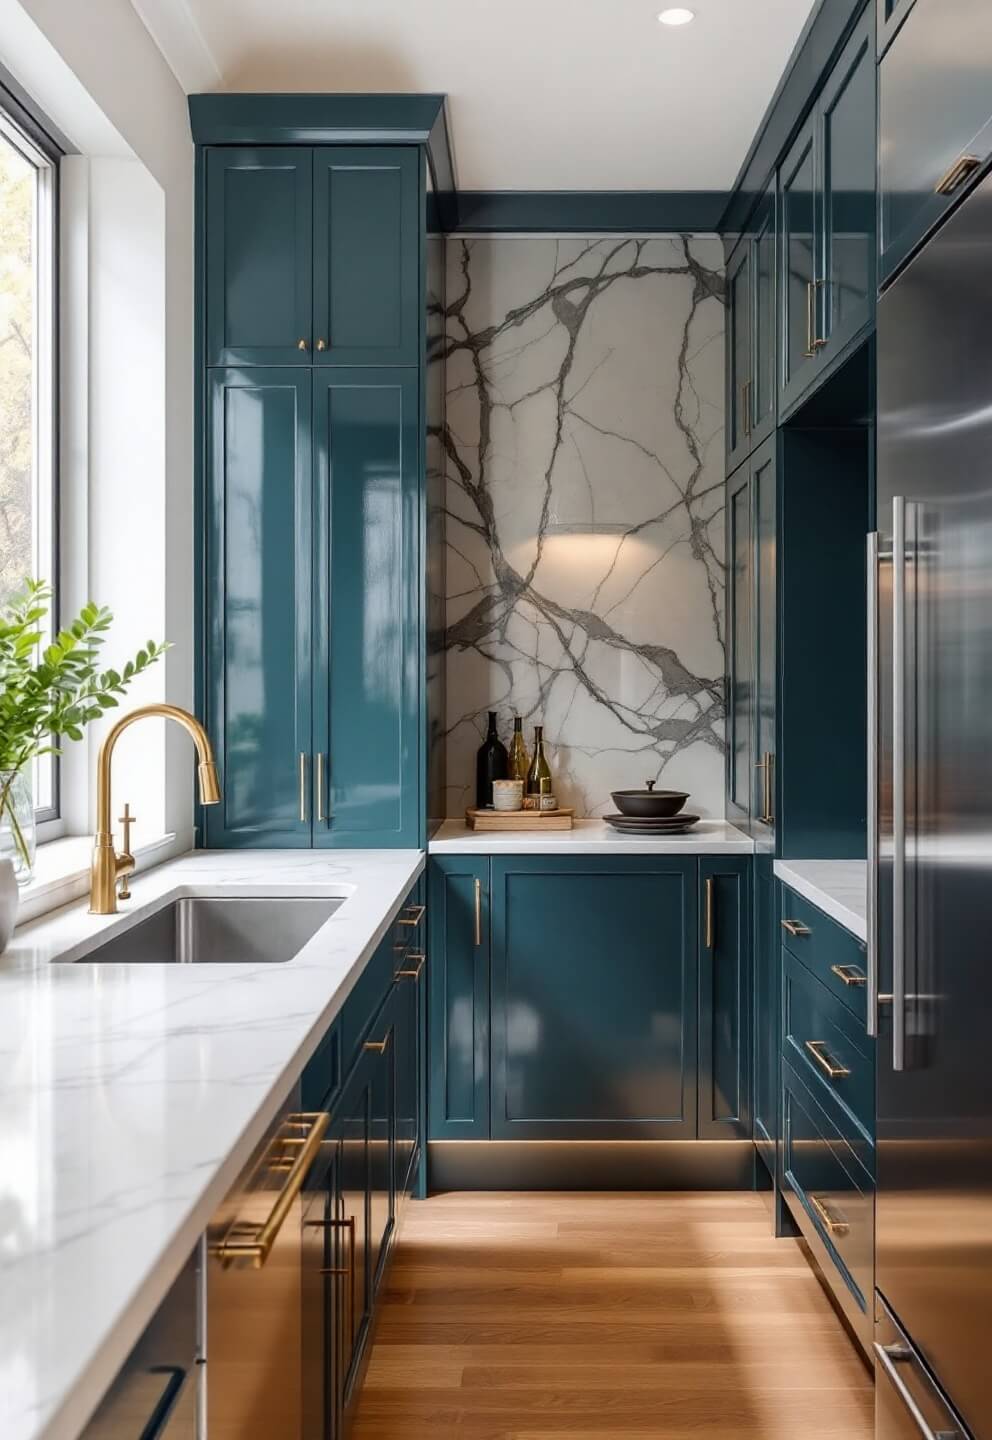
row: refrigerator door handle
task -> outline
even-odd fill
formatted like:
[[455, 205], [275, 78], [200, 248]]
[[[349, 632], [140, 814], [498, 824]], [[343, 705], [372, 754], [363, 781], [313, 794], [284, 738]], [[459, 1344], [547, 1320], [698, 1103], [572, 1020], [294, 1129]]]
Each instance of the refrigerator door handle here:
[[906, 789], [905, 781], [906, 681], [906, 502], [905, 496], [893, 496], [892, 604], [892, 894], [893, 898], [892, 939], [893, 1070], [900, 1073], [905, 1067], [905, 965]]
[[878, 1035], [879, 976], [878, 933], [878, 612], [879, 540], [877, 531], [867, 535], [867, 841], [867, 1033], [874, 1038]]
[[937, 1432], [932, 1429], [916, 1401], [900, 1375], [897, 1367], [899, 1363], [908, 1361], [913, 1357], [909, 1347], [898, 1342], [887, 1346], [875, 1342], [873, 1348], [878, 1361], [909, 1413], [923, 1440], [964, 1440], [964, 1436], [957, 1429]]

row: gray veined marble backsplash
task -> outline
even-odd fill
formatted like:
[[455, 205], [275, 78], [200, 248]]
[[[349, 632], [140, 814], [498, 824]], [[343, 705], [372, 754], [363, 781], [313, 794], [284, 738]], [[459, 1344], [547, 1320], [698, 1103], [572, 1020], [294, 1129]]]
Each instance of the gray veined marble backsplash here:
[[588, 815], [612, 810], [610, 791], [652, 780], [689, 791], [700, 814], [723, 815], [724, 728], [723, 389], [724, 280], [722, 246], [715, 237], [502, 238], [448, 241], [445, 324], [447, 515], [447, 811], [454, 815], [473, 799], [475, 757], [489, 708], [499, 710], [504, 731], [513, 710], [523, 714], [530, 747], [533, 723], [544, 721], [559, 797]]

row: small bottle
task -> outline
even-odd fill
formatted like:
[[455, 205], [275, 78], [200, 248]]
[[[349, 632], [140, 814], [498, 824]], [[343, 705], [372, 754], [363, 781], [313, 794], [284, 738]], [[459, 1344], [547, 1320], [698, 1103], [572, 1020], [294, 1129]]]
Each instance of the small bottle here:
[[521, 780], [526, 788], [527, 781], [530, 764], [530, 757], [527, 750], [523, 734], [521, 717], [514, 715], [514, 729], [509, 754], [509, 774], [508, 778]]
[[479, 809], [493, 809], [493, 781], [507, 778], [509, 760], [506, 748], [497, 736], [497, 712], [488, 712], [488, 728], [486, 738], [478, 751], [476, 779], [476, 804]]
[[527, 780], [527, 795], [538, 796], [543, 792], [547, 793], [552, 790], [552, 782], [551, 771], [545, 753], [543, 735], [543, 726], [535, 726], [535, 748], [533, 758], [529, 768]]

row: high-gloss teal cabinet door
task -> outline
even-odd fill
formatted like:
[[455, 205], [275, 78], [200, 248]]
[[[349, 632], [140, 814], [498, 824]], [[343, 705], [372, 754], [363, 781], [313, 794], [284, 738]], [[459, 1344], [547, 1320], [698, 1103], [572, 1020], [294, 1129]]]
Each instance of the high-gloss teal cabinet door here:
[[727, 378], [726, 411], [727, 471], [733, 470], [749, 453], [751, 441], [751, 415], [753, 382], [752, 341], [753, 248], [750, 236], [744, 235], [728, 265], [726, 280], [727, 306]]
[[207, 455], [205, 489], [204, 580], [206, 654], [205, 721], [216, 749], [223, 794], [222, 803], [203, 810], [207, 846], [310, 846], [310, 817], [301, 806], [300, 768], [311, 749], [311, 386], [310, 371], [259, 368], [209, 371], [207, 398]]
[[400, 847], [420, 844], [419, 709], [419, 374], [414, 370], [340, 369], [314, 372], [315, 513], [314, 518], [314, 844]]
[[773, 436], [751, 458], [751, 478], [754, 536], [753, 570], [754, 574], [754, 658], [753, 725], [754, 741], [752, 815], [754, 819], [753, 834], [762, 849], [774, 849], [776, 802], [777, 640], [777, 490], [776, 440]]
[[701, 923], [699, 933], [698, 1133], [700, 1139], [751, 1139], [750, 1105], [751, 857], [704, 856], [699, 859], [699, 875]]
[[813, 379], [819, 367], [820, 292], [822, 285], [821, 234], [816, 137], [818, 117], [814, 114], [802, 129], [780, 168], [780, 287], [781, 336], [780, 399], [783, 409], [799, 396]]
[[312, 150], [298, 147], [230, 148], [218, 147], [206, 151], [206, 213], [204, 225], [206, 277], [206, 348], [208, 365], [307, 365], [311, 364], [312, 260]]
[[429, 932], [429, 1077], [428, 1130], [430, 1140], [489, 1139], [490, 1011], [490, 980], [489, 859], [483, 856], [447, 855], [431, 858], [429, 870], [428, 911]]
[[770, 853], [757, 854], [754, 861], [753, 1019], [753, 1127], [755, 1144], [769, 1171], [774, 1175], [776, 1167], [776, 1148], [779, 1136], [779, 1063], [781, 1051], [780, 996], [781, 984], [779, 910], [779, 884], [773, 872], [774, 859]]
[[696, 858], [516, 856], [492, 858], [492, 940], [491, 1133], [493, 1139], [687, 1139], [696, 1135]]
[[727, 620], [727, 678], [728, 700], [726, 766], [728, 819], [749, 829], [752, 814], [754, 689], [753, 616], [753, 522], [750, 466], [746, 462], [726, 482], [726, 551], [728, 559]]
[[777, 280], [776, 177], [774, 173], [758, 206], [753, 224], [752, 261], [752, 286], [753, 296], [752, 319], [752, 384], [749, 397], [751, 406], [750, 423], [752, 448], [760, 443], [774, 430], [776, 414], [777, 304]]
[[419, 150], [416, 146], [392, 147], [339, 146], [317, 148], [314, 153], [314, 254], [313, 331], [317, 365], [418, 365], [420, 357], [419, 250]]
[[821, 312], [822, 355], [827, 363], [872, 320], [876, 285], [876, 76], [874, 23], [869, 9], [845, 48], [820, 98], [820, 127], [824, 277]]

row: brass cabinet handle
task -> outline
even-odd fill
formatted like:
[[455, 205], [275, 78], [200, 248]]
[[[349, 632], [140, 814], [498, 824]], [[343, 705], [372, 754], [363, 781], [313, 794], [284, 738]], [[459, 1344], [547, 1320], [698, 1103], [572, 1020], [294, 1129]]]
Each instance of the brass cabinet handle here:
[[309, 347], [309, 341], [305, 338], [299, 338], [297, 344], [297, 349], [302, 352], [306, 352]]
[[865, 986], [867, 979], [866, 975], [855, 966], [846, 964], [835, 964], [830, 967], [832, 973], [838, 977], [846, 986]]
[[821, 280], [812, 279], [807, 282], [807, 349], [802, 358], [815, 358], [819, 349], [827, 344], [826, 340], [817, 336], [816, 297], [820, 287], [825, 283]]
[[741, 385], [741, 401], [744, 419], [743, 432], [745, 437], [749, 438], [752, 432], [751, 415], [751, 393], [752, 383], [750, 379]]
[[323, 338], [318, 338], [316, 345], [317, 352], [323, 352], [327, 350], [328, 346], [326, 340]]
[[407, 907], [406, 912], [398, 918], [397, 923], [402, 926], [415, 928], [419, 925], [426, 911], [426, 906], [422, 904], [417, 904]]
[[350, 1216], [343, 1219], [338, 1218], [306, 1222], [309, 1226], [330, 1229], [343, 1229], [347, 1231], [349, 1250], [348, 1263], [346, 1267], [325, 1267], [320, 1270], [320, 1274], [349, 1279], [349, 1336], [354, 1336], [355, 1299], [356, 1295], [355, 1235], [356, 1225], [355, 1217]]
[[806, 925], [801, 922], [788, 919], [784, 919], [780, 922], [782, 928], [790, 935], [796, 938], [802, 938], [810, 936], [812, 932]]
[[841, 1236], [848, 1234], [850, 1226], [845, 1216], [839, 1213], [835, 1215], [831, 1213], [826, 1203], [818, 1196], [810, 1193], [809, 1198], [815, 1213], [829, 1234]]
[[419, 979], [421, 973], [426, 962], [426, 958], [425, 954], [417, 952], [411, 952], [407, 957], [408, 962], [417, 962], [415, 969], [404, 968], [395, 972], [395, 978], [406, 978]]
[[307, 775], [307, 757], [305, 752], [300, 752], [299, 757], [299, 817], [300, 823], [306, 823], [308, 818], [307, 809], [306, 779]]
[[384, 1054], [388, 1048], [391, 1031], [386, 1033], [386, 1037], [381, 1041], [366, 1041], [363, 1046], [363, 1050]]
[[707, 877], [705, 883], [705, 947], [709, 950], [714, 949], [715, 925], [715, 886], [713, 877]]
[[250, 1227], [234, 1222], [222, 1240], [210, 1247], [210, 1253], [226, 1265], [238, 1260], [250, 1260], [253, 1268], [259, 1269], [265, 1265], [280, 1230], [301, 1190], [308, 1171], [319, 1150], [330, 1121], [327, 1111], [313, 1114], [291, 1116], [287, 1122], [294, 1129], [305, 1123], [309, 1128], [305, 1138], [285, 1138], [277, 1143], [281, 1146], [287, 1144], [298, 1146], [298, 1152], [289, 1167], [286, 1180], [265, 1220], [258, 1226]]
[[981, 163], [979, 157], [971, 154], [967, 154], [958, 158], [936, 184], [935, 193], [947, 196], [952, 194], [971, 175], [978, 169]]
[[849, 1069], [830, 1058], [829, 1054], [825, 1052], [827, 1043], [822, 1041], [806, 1040], [804, 1044], [806, 1050], [825, 1074], [832, 1080], [847, 1077], [851, 1073]]
[[326, 818], [324, 811], [324, 756], [322, 752], [317, 752], [315, 770], [315, 813], [317, 822], [324, 822]]
[[770, 752], [765, 752], [763, 759], [755, 764], [755, 769], [763, 772], [762, 814], [757, 817], [759, 823], [770, 825], [775, 824], [775, 819], [772, 809], [773, 777], [774, 755]]
[[476, 948], [481, 947], [482, 941], [482, 888], [480, 878], [475, 878], [474, 883], [474, 941]]

